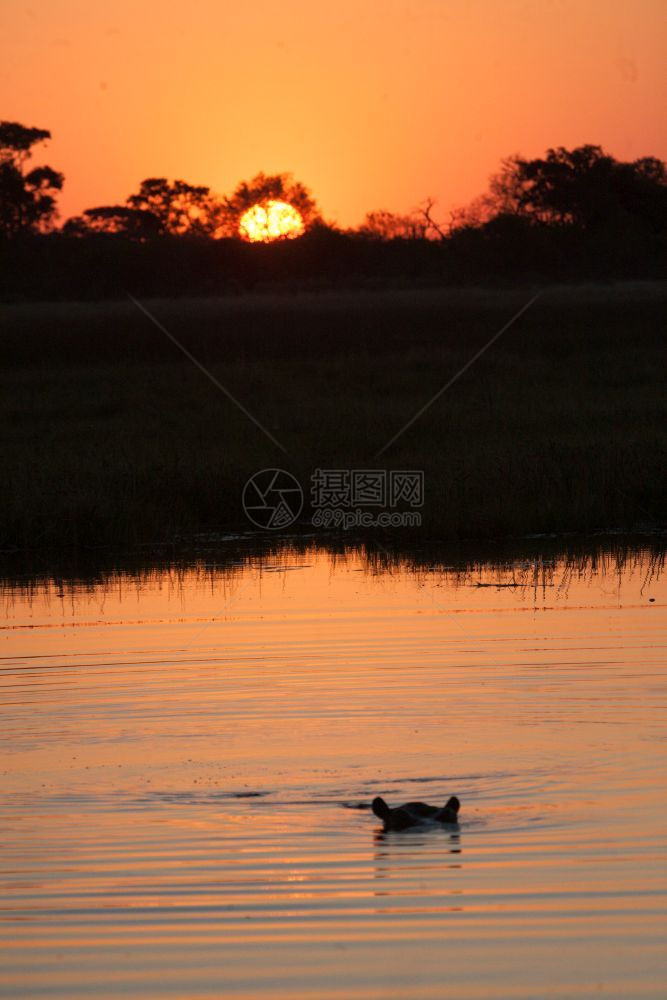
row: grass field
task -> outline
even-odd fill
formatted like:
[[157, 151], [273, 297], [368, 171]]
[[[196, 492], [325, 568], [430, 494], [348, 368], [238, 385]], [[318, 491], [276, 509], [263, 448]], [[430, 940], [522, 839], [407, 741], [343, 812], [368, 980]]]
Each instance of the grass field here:
[[[665, 466], [663, 352], [667, 284], [640, 284], [550, 289], [377, 460], [374, 455], [528, 300], [537, 289], [341, 293], [144, 302], [152, 314], [290, 453], [285, 456], [132, 302], [12, 305], [3, 309], [2, 425], [0, 430], [5, 487], [0, 495], [0, 545], [4, 550], [120, 546], [172, 539], [200, 531], [249, 528], [241, 507], [242, 485], [258, 469], [277, 466], [294, 472], [307, 490], [315, 468], [424, 469], [425, 501], [420, 537], [442, 540], [481, 539], [541, 532], [624, 530], [660, 523], [665, 504], [661, 476]], [[306, 506], [299, 529], [313, 531]]]

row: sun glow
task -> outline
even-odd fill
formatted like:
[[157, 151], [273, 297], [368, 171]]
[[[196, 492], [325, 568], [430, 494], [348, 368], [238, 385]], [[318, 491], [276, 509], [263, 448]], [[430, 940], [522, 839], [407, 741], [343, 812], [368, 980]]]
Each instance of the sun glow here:
[[269, 242], [277, 239], [295, 238], [303, 234], [305, 228], [302, 216], [294, 206], [282, 201], [274, 200], [269, 200], [254, 205], [242, 214], [239, 224], [239, 232], [244, 239], [253, 242]]

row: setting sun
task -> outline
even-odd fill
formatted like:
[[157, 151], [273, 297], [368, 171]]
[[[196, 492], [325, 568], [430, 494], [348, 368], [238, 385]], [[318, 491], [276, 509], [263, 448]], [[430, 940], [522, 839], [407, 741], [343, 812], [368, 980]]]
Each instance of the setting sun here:
[[242, 214], [239, 224], [239, 231], [242, 237], [251, 242], [268, 242], [282, 238], [295, 238], [303, 234], [305, 228], [301, 214], [294, 206], [283, 201], [269, 200], [264, 203], [254, 205]]

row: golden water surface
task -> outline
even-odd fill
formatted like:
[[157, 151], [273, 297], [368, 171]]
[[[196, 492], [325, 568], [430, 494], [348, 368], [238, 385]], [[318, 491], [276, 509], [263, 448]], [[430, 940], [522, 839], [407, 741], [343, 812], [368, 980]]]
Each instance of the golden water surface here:
[[[664, 997], [667, 983], [665, 841], [666, 712], [665, 581], [650, 558], [639, 550], [622, 565], [602, 560], [455, 571], [372, 570], [360, 557], [313, 552], [250, 560], [224, 572], [205, 566], [108, 578], [98, 585], [5, 587], [0, 635], [1, 769], [0, 804], [0, 991], [7, 997], [210, 997], [337, 998]], [[383, 835], [367, 804], [378, 793], [392, 804], [417, 799], [438, 803], [455, 793], [462, 801], [459, 828], [422, 829]]]

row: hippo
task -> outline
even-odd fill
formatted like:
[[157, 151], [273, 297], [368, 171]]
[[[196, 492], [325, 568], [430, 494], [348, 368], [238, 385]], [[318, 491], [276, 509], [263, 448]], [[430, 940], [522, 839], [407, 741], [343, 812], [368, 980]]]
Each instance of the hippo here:
[[390, 808], [386, 802], [380, 797], [376, 797], [372, 802], [371, 807], [375, 815], [383, 821], [385, 830], [392, 830], [399, 831], [430, 822], [445, 824], [456, 824], [460, 805], [459, 799], [452, 795], [444, 806], [433, 806], [419, 802], [411, 802], [395, 808]]

